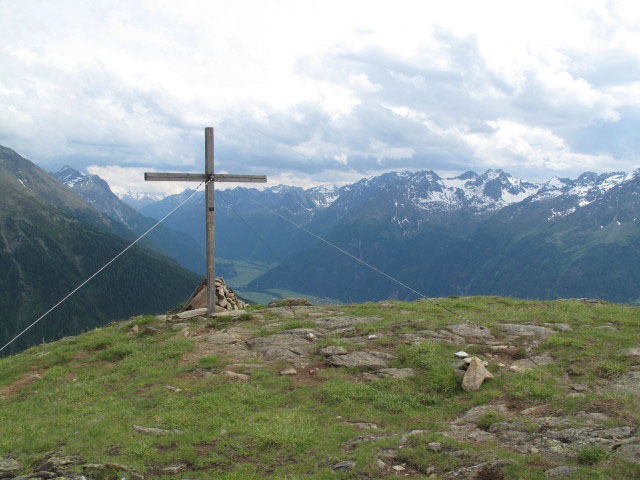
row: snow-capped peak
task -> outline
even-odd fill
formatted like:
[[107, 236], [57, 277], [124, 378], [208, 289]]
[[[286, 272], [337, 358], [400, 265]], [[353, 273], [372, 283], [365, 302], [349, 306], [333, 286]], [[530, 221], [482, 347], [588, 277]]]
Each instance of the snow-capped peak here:
[[71, 188], [78, 182], [84, 179], [85, 175], [82, 174], [68, 165], [64, 165], [58, 172], [53, 175], [66, 185]]

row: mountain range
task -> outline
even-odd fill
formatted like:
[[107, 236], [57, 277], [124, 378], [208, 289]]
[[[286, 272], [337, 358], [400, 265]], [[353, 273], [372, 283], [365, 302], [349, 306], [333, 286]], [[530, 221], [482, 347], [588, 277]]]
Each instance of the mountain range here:
[[[582, 174], [577, 179], [555, 178], [543, 183], [530, 183], [500, 170], [488, 170], [481, 174], [470, 172], [444, 179], [432, 171], [386, 173], [340, 187], [316, 187], [309, 189], [281, 185], [262, 190], [238, 188], [216, 192], [216, 253], [227, 258], [274, 262], [278, 264], [246, 286], [250, 291], [279, 288], [348, 301], [362, 301], [389, 298], [410, 299], [415, 295], [268, 212], [269, 208], [428, 295], [498, 294], [541, 299], [590, 296], [623, 302], [640, 302], [640, 225], [639, 218], [640, 169], [630, 173]], [[166, 223], [196, 239], [205, 237], [201, 215], [204, 199], [200, 194], [194, 202]], [[141, 212], [156, 219], [174, 207], [189, 190], [143, 207]]]
[[[48, 173], [10, 149], [0, 146], [0, 346], [6, 342], [46, 311], [129, 244], [138, 235], [124, 223], [102, 213]], [[184, 301], [200, 281], [200, 277], [154, 249], [136, 245], [2, 353], [10, 353], [34, 344], [87, 330], [113, 320], [151, 311], [163, 312]]]

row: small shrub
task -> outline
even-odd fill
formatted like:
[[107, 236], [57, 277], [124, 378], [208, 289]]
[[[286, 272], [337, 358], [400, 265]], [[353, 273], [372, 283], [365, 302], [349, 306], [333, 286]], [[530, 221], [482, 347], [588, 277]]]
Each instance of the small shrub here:
[[622, 374], [627, 370], [627, 366], [624, 362], [615, 360], [606, 360], [598, 363], [597, 366], [597, 371], [599, 376], [605, 378], [614, 378]]
[[116, 345], [112, 347], [102, 351], [95, 356], [96, 360], [101, 360], [113, 362], [119, 361], [123, 359], [134, 352], [135, 350], [132, 346], [128, 345]]
[[587, 445], [579, 449], [577, 453], [578, 462], [585, 465], [595, 465], [604, 459], [608, 456], [608, 452], [602, 447], [598, 445]]
[[480, 429], [488, 431], [490, 427], [494, 424], [502, 421], [503, 417], [496, 412], [491, 411], [486, 414], [478, 421], [477, 425]]
[[536, 370], [532, 370], [520, 374], [514, 375], [510, 390], [510, 396], [515, 399], [521, 400], [538, 401], [549, 401], [559, 392], [554, 378], [546, 376], [545, 373]]
[[523, 349], [525, 348], [521, 346], [516, 349], [516, 351], [512, 356], [512, 358], [516, 360], [528, 358], [527, 350]]

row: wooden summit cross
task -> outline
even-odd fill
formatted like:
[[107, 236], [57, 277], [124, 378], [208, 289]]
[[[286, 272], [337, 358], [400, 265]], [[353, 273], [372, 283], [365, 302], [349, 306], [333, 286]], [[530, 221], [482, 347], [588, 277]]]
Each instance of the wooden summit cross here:
[[207, 314], [215, 313], [216, 305], [215, 276], [215, 269], [214, 260], [215, 256], [214, 233], [214, 182], [242, 182], [265, 183], [268, 178], [264, 175], [214, 174], [214, 139], [212, 127], [206, 127], [205, 132], [205, 174], [191, 173], [165, 173], [145, 172], [145, 181], [183, 181], [207, 182], [205, 186], [206, 246], [207, 278]]

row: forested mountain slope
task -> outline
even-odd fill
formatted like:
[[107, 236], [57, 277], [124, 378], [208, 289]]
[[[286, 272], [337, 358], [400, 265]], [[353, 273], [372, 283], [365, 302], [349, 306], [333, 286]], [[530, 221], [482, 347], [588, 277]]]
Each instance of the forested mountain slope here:
[[[0, 341], [2, 345], [43, 313], [120, 251], [129, 243], [132, 232], [91, 207], [46, 172], [8, 148], [0, 147]], [[148, 311], [162, 312], [185, 300], [201, 279], [197, 275], [179, 266], [175, 261], [142, 247], [135, 246], [92, 281], [9, 348], [7, 352], [16, 351], [30, 345], [93, 328], [110, 320]], [[122, 231], [123, 237], [116, 235], [112, 231]]]

